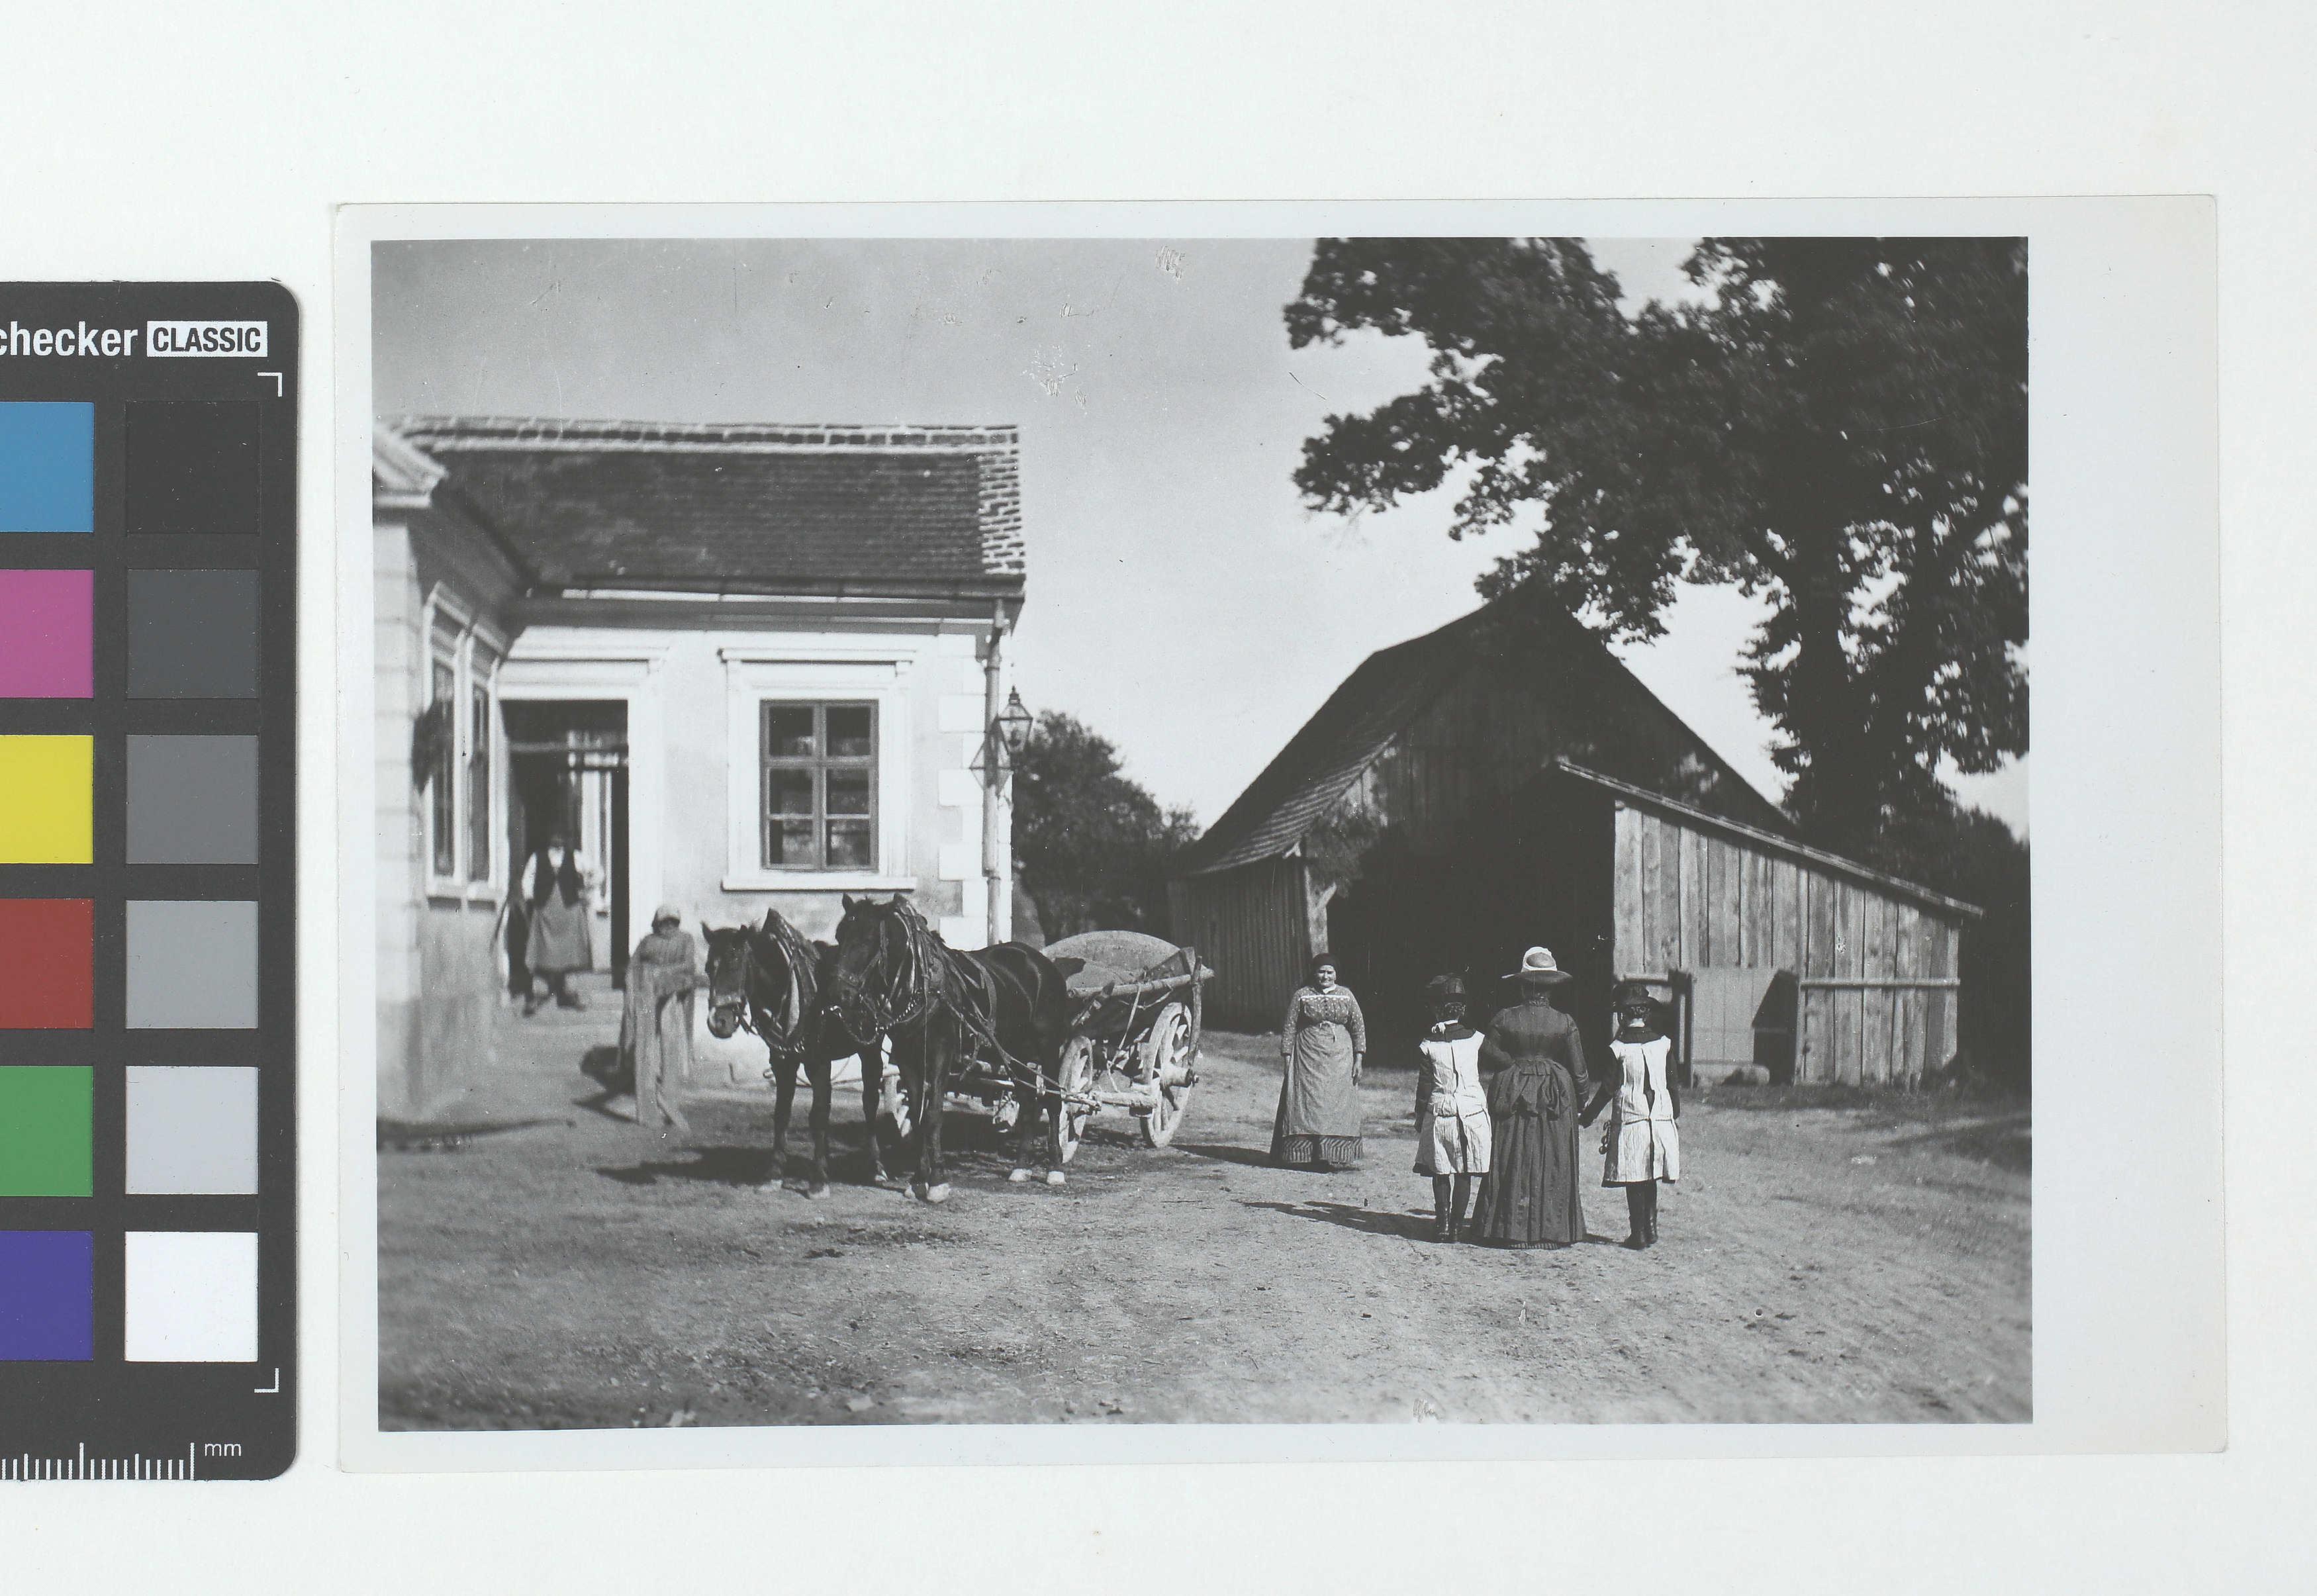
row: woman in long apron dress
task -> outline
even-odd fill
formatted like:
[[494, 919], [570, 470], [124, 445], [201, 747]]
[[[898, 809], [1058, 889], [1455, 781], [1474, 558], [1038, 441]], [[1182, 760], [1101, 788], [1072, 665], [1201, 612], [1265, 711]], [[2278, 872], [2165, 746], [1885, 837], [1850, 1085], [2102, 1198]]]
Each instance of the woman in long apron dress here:
[[[562, 832], [552, 833], [543, 849], [527, 865], [521, 888], [532, 913], [525, 960], [534, 976], [544, 978], [559, 1008], [585, 1009], [585, 999], [569, 988], [568, 975], [593, 969], [589, 883]], [[542, 1002], [534, 991], [525, 1003], [525, 1015], [534, 1014]]]
[[1285, 1071], [1271, 1150], [1272, 1158], [1283, 1166], [1337, 1170], [1353, 1168], [1362, 1156], [1362, 1119], [1357, 1090], [1366, 1044], [1364, 1018], [1355, 995], [1337, 982], [1335, 964], [1323, 955], [1311, 962], [1309, 983], [1293, 995], [1282, 1029], [1282, 1052]]
[[1617, 989], [1615, 1002], [1619, 1028], [1610, 1043], [1619, 1074], [1602, 1085], [1584, 1115], [1583, 1124], [1589, 1126], [1606, 1106], [1615, 1106], [1604, 1139], [1604, 1187], [1623, 1187], [1627, 1199], [1630, 1233], [1624, 1245], [1639, 1251], [1657, 1242], [1658, 1182], [1677, 1180], [1679, 1175], [1678, 1095], [1669, 1083], [1668, 1068], [1671, 1041], [1656, 1024], [1656, 1007], [1645, 985], [1627, 982]]
[[1579, 1124], [1586, 1063], [1575, 1020], [1552, 1005], [1553, 991], [1572, 978], [1557, 967], [1550, 950], [1535, 946], [1525, 953], [1521, 969], [1507, 979], [1518, 982], [1519, 1000], [1492, 1019], [1480, 1054], [1483, 1071], [1494, 1071], [1486, 1093], [1494, 1130], [1490, 1168], [1481, 1187], [1473, 1223], [1473, 1240], [1523, 1246], [1561, 1247], [1585, 1239], [1586, 1230], [1579, 1167]]
[[1415, 1172], [1431, 1177], [1435, 1199], [1434, 1242], [1454, 1243], [1459, 1239], [1475, 1175], [1486, 1175], [1490, 1166], [1492, 1134], [1485, 1092], [1480, 1075], [1481, 1034], [1464, 1022], [1466, 989], [1460, 976], [1441, 975], [1427, 984], [1435, 1022], [1421, 1041], [1417, 1100]]

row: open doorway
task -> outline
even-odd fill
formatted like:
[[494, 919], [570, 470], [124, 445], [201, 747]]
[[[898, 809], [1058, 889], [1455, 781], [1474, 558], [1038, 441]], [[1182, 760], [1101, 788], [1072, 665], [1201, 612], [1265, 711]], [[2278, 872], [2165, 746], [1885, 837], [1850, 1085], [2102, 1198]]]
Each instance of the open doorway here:
[[1504, 977], [1518, 967], [1526, 947], [1544, 946], [1574, 978], [1552, 1000], [1577, 1019], [1589, 1068], [1607, 1059], [1613, 972], [1612, 832], [1608, 807], [1559, 802], [1553, 791], [1541, 790], [1478, 805], [1448, 846], [1419, 854], [1397, 848], [1389, 835], [1364, 861], [1361, 876], [1340, 889], [1327, 907], [1328, 942], [1341, 978], [1357, 992], [1370, 1027], [1385, 1045], [1411, 1050], [1427, 1019], [1423, 986], [1436, 973], [1462, 973], [1472, 988], [1470, 1018], [1481, 1025], [1515, 994]]
[[[520, 882], [524, 865], [558, 830], [568, 839], [582, 867], [597, 883], [590, 929], [595, 969], [609, 971], [614, 985], [623, 982], [628, 949], [633, 941], [629, 882], [627, 704], [623, 701], [560, 700], [502, 703], [510, 755], [509, 851]], [[508, 961], [511, 986], [527, 991], [531, 978], [519, 933], [510, 915]]]

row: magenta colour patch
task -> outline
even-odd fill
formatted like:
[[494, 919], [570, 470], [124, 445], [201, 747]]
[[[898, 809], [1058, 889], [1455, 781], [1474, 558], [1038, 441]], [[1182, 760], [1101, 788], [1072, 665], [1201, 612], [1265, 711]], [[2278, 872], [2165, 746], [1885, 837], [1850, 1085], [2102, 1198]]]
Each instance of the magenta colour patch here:
[[83, 569], [0, 569], [0, 698], [89, 698], [92, 695], [92, 617], [93, 572]]

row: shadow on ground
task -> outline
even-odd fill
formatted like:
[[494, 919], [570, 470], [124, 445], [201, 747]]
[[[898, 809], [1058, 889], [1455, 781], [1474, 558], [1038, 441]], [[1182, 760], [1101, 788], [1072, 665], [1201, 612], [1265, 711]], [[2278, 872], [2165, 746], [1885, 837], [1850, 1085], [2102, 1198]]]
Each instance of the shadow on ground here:
[[1932, 1152], [1980, 1161], [2018, 1174], [2032, 1174], [2032, 1124], [2030, 1112], [2023, 1109], [1951, 1127], [1938, 1127], [1893, 1140], [1892, 1148], [1914, 1152]]
[[1290, 1202], [1256, 1201], [1243, 1205], [1248, 1207], [1333, 1224], [1366, 1233], [1423, 1240], [1429, 1238], [1433, 1222], [1428, 1215], [1415, 1215], [1328, 1201]]
[[1276, 1168], [1275, 1162], [1266, 1151], [1228, 1144], [1174, 1143], [1176, 1151], [1215, 1161], [1221, 1161], [1250, 1167]]

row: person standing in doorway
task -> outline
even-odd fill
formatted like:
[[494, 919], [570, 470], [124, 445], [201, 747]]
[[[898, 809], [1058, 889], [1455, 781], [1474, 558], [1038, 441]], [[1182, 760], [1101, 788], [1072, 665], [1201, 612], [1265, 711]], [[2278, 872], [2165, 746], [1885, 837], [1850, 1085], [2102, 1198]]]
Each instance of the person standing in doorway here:
[[1481, 1069], [1492, 1072], [1486, 1093], [1494, 1134], [1490, 1169], [1481, 1188], [1474, 1220], [1475, 1239], [1506, 1244], [1559, 1248], [1584, 1239], [1586, 1233], [1579, 1167], [1579, 1119], [1586, 1067], [1577, 1022], [1553, 1005], [1553, 997], [1571, 978], [1547, 947], [1528, 948], [1519, 969], [1505, 979], [1516, 984], [1517, 1000], [1491, 1021], [1481, 1052]]
[[[569, 984], [570, 974], [593, 969], [591, 927], [593, 874], [580, 864], [563, 832], [551, 833], [543, 847], [527, 863], [519, 888], [531, 914], [525, 957], [534, 980], [543, 980], [559, 1008], [584, 1010], [586, 1002]], [[535, 1014], [544, 1000], [534, 985], [525, 998], [524, 1015]]]
[[1629, 982], [1617, 987], [1614, 1000], [1619, 1027], [1610, 1044], [1619, 1073], [1600, 1086], [1581, 1122], [1588, 1127], [1606, 1106], [1614, 1110], [1604, 1137], [1604, 1187], [1623, 1187], [1627, 1199], [1630, 1233], [1624, 1244], [1638, 1251], [1657, 1242], [1658, 1182], [1677, 1180], [1679, 1173], [1678, 1097], [1669, 1080], [1670, 1040], [1657, 1024], [1657, 1009], [1645, 984]]
[[1270, 1152], [1279, 1164], [1336, 1170], [1355, 1167], [1362, 1155], [1362, 1118], [1357, 1091], [1366, 1045], [1364, 1017], [1355, 994], [1338, 984], [1333, 959], [1322, 955], [1311, 960], [1307, 984], [1293, 993], [1283, 1025], [1281, 1046], [1285, 1072]]
[[1471, 1196], [1472, 1178], [1489, 1172], [1491, 1152], [1491, 1125], [1480, 1071], [1481, 1034], [1465, 1022], [1466, 989], [1461, 976], [1439, 975], [1427, 985], [1434, 1022], [1421, 1041], [1417, 1099], [1415, 1172], [1431, 1177], [1435, 1199], [1435, 1242], [1457, 1242]]

